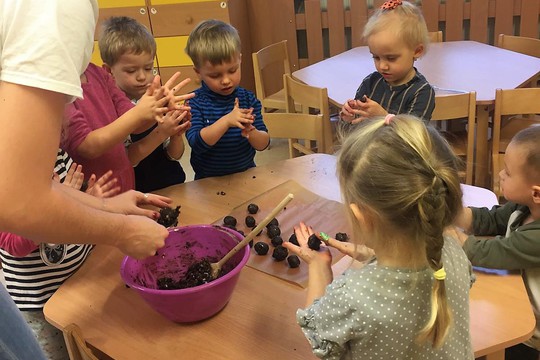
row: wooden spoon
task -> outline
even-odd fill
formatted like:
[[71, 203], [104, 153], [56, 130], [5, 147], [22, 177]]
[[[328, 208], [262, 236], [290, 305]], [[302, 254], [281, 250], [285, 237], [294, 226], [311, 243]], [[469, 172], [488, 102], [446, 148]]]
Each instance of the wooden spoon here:
[[233, 248], [220, 260], [216, 263], [212, 263], [210, 264], [212, 271], [211, 275], [213, 279], [217, 278], [224, 264], [235, 254], [242, 248], [248, 244], [277, 214], [294, 198], [294, 195], [290, 193], [261, 221], [248, 235]]

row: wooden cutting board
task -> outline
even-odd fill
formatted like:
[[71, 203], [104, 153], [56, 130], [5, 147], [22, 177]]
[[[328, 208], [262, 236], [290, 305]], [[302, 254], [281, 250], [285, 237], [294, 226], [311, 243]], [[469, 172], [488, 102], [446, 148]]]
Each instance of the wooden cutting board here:
[[[345, 206], [341, 203], [321, 197], [306, 189], [293, 180], [289, 180], [233, 209], [229, 215], [234, 216], [237, 220], [237, 229], [242, 231], [246, 234], [252, 230], [245, 225], [245, 219], [249, 214], [246, 207], [251, 203], [258, 205], [259, 209], [258, 213], [253, 215], [257, 222], [263, 219], [289, 193], [294, 194], [294, 198], [281, 213], [276, 216], [281, 230], [281, 236], [284, 241], [288, 241], [290, 236], [293, 232], [293, 227], [303, 222], [312, 227], [316, 233], [322, 231], [333, 237], [339, 232], [351, 233]], [[290, 268], [286, 260], [277, 262], [272, 257], [273, 247], [265, 229], [260, 235], [255, 237], [254, 242], [262, 241], [268, 243], [269, 247], [268, 255], [258, 255], [252, 247], [248, 266], [293, 283], [305, 288], [308, 280], [308, 265], [302, 261], [298, 268]], [[332, 248], [333, 264], [340, 260], [344, 255]], [[220, 218], [213, 223], [221, 226], [224, 219]]]

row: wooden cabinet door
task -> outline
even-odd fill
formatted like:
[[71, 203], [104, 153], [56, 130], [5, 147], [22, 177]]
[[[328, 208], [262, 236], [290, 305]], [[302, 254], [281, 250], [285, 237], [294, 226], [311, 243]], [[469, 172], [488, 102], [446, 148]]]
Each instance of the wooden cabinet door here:
[[227, 3], [226, 1], [217, 1], [157, 0], [151, 0], [148, 5], [152, 26], [152, 30], [155, 37], [172, 36], [184, 35], [188, 36], [192, 29], [199, 23], [204, 20], [211, 19], [217, 19], [226, 22], [230, 22]]
[[153, 33], [158, 43], [157, 58], [160, 69], [164, 68], [182, 66], [192, 66], [192, 63], [184, 51], [187, 38], [194, 27], [203, 20], [216, 19], [232, 24], [239, 31], [242, 43], [242, 77], [241, 86], [254, 91], [253, 68], [251, 58], [251, 45], [245, 0], [229, 0], [225, 1], [205, 0], [148, 0], [149, 15]]

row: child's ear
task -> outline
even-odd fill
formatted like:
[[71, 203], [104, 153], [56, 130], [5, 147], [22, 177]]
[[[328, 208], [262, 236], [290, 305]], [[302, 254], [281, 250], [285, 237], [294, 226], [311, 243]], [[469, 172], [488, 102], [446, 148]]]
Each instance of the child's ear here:
[[414, 56], [415, 60], [422, 56], [424, 52], [425, 49], [423, 44], [419, 44], [415, 49]]
[[532, 188], [532, 199], [535, 205], [540, 205], [540, 186], [538, 185], [534, 185]]
[[351, 203], [349, 206], [355, 218], [356, 218], [359, 223], [361, 228], [365, 228], [369, 230], [371, 230], [373, 226], [372, 227], [372, 222], [370, 216], [370, 215], [365, 208], [361, 209], [360, 208], [357, 204]]
[[197, 75], [200, 80], [201, 76], [199, 70], [198, 71], [197, 67], [194, 66], [193, 69], [194, 71]]

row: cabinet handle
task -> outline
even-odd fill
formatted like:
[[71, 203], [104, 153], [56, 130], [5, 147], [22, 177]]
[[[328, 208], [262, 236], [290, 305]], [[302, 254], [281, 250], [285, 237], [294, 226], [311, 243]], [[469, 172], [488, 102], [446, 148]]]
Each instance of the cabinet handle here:
[[139, 12], [140, 12], [141, 15], [145, 15], [146, 13], [146, 8], [140, 8]]
[[193, 24], [194, 19], [193, 18], [192, 16], [187, 16], [185, 22], [187, 22], [185, 23], [189, 25]]
[[225, 9], [227, 6], [227, 2], [223, 1], [220, 3], [220, 7], [223, 9]]
[[155, 15], [157, 13], [157, 9], [153, 8], [150, 9], [151, 14]]

